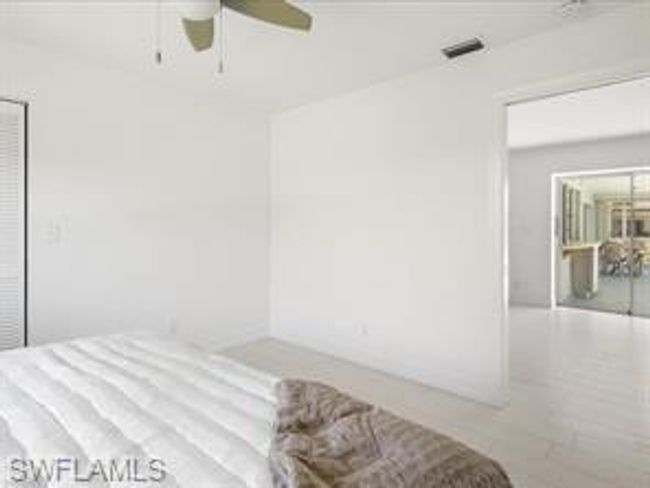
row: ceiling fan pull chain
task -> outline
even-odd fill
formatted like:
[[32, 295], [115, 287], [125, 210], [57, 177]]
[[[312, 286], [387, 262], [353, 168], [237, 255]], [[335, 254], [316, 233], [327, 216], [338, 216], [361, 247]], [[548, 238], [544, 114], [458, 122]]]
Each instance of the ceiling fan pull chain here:
[[222, 0], [219, 0], [219, 54], [219, 61], [218, 70], [219, 74], [224, 74], [224, 44], [225, 46], [224, 37], [224, 8]]
[[161, 46], [162, 40], [162, 0], [156, 0], [155, 9], [156, 7], [155, 18], [155, 60], [158, 65], [162, 64], [162, 50]]

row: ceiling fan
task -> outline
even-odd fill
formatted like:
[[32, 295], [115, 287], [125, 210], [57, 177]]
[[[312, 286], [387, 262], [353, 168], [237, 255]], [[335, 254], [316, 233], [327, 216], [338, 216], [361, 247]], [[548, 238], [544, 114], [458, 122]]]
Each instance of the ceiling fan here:
[[182, 16], [182, 21], [185, 33], [195, 51], [203, 51], [212, 47], [214, 40], [215, 18], [222, 8], [226, 7], [253, 18], [280, 26], [307, 31], [311, 30], [312, 20], [310, 15], [284, 0], [185, 0], [178, 6]]

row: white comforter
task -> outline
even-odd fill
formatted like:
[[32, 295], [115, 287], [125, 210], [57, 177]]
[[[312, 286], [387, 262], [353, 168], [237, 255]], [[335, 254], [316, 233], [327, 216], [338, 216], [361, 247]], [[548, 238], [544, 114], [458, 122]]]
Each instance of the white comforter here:
[[17, 483], [14, 459], [54, 460], [62, 458], [78, 460], [86, 468], [97, 460], [128, 459], [161, 460], [166, 474], [162, 483], [158, 480], [143, 482], [127, 478], [116, 484], [100, 476], [91, 478], [93, 483], [80, 483], [69, 477], [52, 478], [48, 486], [113, 486], [213, 488], [220, 487], [267, 487], [271, 485], [267, 457], [275, 415], [273, 390], [276, 379], [231, 360], [165, 339], [136, 335], [121, 335], [92, 339], [85, 339], [43, 347], [0, 353], [0, 487], [47, 486], [42, 484]]

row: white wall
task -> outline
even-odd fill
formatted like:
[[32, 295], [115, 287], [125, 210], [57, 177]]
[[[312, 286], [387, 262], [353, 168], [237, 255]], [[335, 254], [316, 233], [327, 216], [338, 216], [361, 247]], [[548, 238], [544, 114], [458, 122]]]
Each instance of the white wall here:
[[551, 273], [551, 179], [552, 173], [644, 166], [650, 166], [650, 134], [594, 141], [541, 147], [511, 151], [509, 161], [509, 201], [510, 303], [518, 305], [529, 305], [549, 307], [551, 303], [550, 289]]
[[485, 401], [503, 401], [506, 385], [505, 336], [502, 329], [503, 309], [501, 248], [502, 224], [499, 162], [493, 157], [498, 129], [497, 95], [534, 84], [648, 59], [650, 39], [646, 13], [638, 6], [491, 51], [282, 114], [272, 122], [272, 192], [271, 327], [272, 335]]
[[33, 345], [75, 336], [93, 335], [126, 329], [147, 328], [175, 332], [213, 348], [268, 333], [268, 120], [233, 108], [224, 102], [193, 99], [115, 71], [78, 63], [71, 59], [25, 47], [0, 43], [0, 95], [21, 97], [30, 101], [30, 160], [29, 339]]

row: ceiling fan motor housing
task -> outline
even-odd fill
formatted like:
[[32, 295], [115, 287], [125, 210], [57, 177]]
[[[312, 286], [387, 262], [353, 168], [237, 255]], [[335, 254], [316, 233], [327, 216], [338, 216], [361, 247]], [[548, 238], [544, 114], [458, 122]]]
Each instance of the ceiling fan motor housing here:
[[220, 9], [220, 0], [187, 0], [178, 5], [183, 18], [195, 21], [201, 21], [210, 19], [216, 16]]

